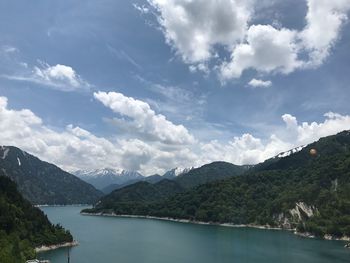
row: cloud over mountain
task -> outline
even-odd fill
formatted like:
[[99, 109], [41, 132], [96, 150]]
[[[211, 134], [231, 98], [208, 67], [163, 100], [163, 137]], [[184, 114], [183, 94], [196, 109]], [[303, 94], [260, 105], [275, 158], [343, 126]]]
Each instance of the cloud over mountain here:
[[[124, 96], [123, 94], [99, 93], [99, 98], [109, 107], [120, 113], [139, 120], [146, 119], [153, 124], [145, 131], [154, 132], [159, 141], [149, 141], [131, 135], [126, 138], [106, 138], [97, 136], [90, 132], [77, 126], [69, 125], [63, 129], [48, 127], [42, 120], [29, 109], [15, 110], [9, 108], [7, 97], [0, 97], [0, 141], [0, 145], [14, 145], [36, 155], [44, 160], [54, 163], [68, 170], [85, 169], [94, 169], [108, 166], [130, 170], [137, 170], [145, 174], [161, 173], [174, 167], [183, 166], [198, 166], [217, 160], [226, 161], [238, 164], [253, 164], [264, 160], [288, 149], [315, 141], [321, 137], [333, 134], [346, 129], [350, 129], [350, 116], [330, 112], [326, 114], [323, 122], [299, 123], [295, 117], [289, 114], [281, 116], [286, 126], [281, 126], [277, 132], [269, 135], [266, 139], [256, 137], [248, 133], [235, 137], [229, 141], [214, 140], [207, 142], [201, 142], [195, 139], [183, 126], [179, 127], [166, 120], [164, 116], [160, 118], [160, 127], [164, 127], [174, 133], [171, 137], [170, 144], [166, 144], [170, 135], [166, 133], [158, 133], [157, 127], [152, 126], [159, 123], [151, 118], [158, 120], [159, 116], [150, 109], [149, 105], [139, 100]], [[183, 146], [184, 141], [188, 144]], [[142, 120], [139, 125], [142, 126]]]

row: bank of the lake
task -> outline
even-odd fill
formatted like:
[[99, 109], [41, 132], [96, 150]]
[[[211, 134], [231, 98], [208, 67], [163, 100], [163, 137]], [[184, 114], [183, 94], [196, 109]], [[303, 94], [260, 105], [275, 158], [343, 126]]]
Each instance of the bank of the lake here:
[[[210, 263], [215, 262], [226, 263], [237, 262], [248, 263], [259, 262], [263, 263], [278, 262], [291, 263], [300, 262], [307, 263], [350, 262], [350, 250], [343, 247], [345, 242], [301, 238], [287, 231], [267, 230], [248, 228], [232, 228], [213, 225], [185, 224], [161, 220], [117, 217], [80, 216], [81, 207], [42, 207], [44, 211], [52, 222], [61, 224], [72, 232], [73, 236], [79, 242], [79, 246], [71, 248], [71, 263], [115, 262], [133, 263], [137, 262], [150, 263], [197, 263]], [[63, 248], [38, 254], [43, 258], [50, 259], [52, 263], [66, 262], [67, 249]]]
[[[81, 212], [81, 215], [88, 216], [99, 216], [112, 217], [129, 218], [150, 219], [168, 221], [180, 223], [194, 224], [205, 225], [210, 225], [227, 227], [240, 228], [251, 228], [267, 230], [278, 230], [289, 231], [299, 236], [306, 238], [317, 238], [313, 234], [305, 232], [306, 233], [297, 232], [297, 229], [290, 229], [278, 227], [272, 227], [267, 225], [245, 224], [241, 224], [221, 223], [209, 222], [199, 221], [184, 219], [179, 219], [167, 217], [144, 216], [142, 215], [121, 215], [113, 213], [91, 213]], [[323, 240], [340, 241], [350, 241], [350, 237], [346, 236], [340, 238], [333, 236], [329, 235], [325, 235]], [[347, 247], [347, 244], [343, 245]]]
[[35, 248], [35, 252], [38, 253], [54, 250], [61, 248], [64, 248], [78, 246], [79, 243], [75, 240], [71, 242], [69, 242], [58, 244], [48, 246], [44, 245]]

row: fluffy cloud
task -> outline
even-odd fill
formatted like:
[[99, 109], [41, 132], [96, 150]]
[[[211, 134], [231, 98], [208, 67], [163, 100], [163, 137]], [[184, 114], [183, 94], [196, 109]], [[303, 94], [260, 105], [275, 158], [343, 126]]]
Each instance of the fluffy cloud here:
[[330, 50], [334, 45], [340, 34], [341, 27], [348, 18], [347, 13], [350, 9], [350, 1], [346, 0], [334, 0], [330, 1], [326, 0], [308, 0], [308, 12], [306, 18], [307, 24], [304, 30], [300, 32], [300, 36], [307, 51], [309, 51], [310, 60], [308, 63], [309, 66], [318, 66], [322, 64], [325, 59], [329, 54]]
[[[247, 32], [245, 42], [235, 46], [231, 55], [231, 60], [224, 63], [221, 67], [220, 75], [223, 80], [234, 78], [239, 78], [244, 70], [251, 68], [264, 73], [276, 72], [286, 74], [290, 73], [297, 69], [307, 68], [320, 66], [328, 56], [337, 39], [339, 38], [341, 27], [347, 19], [347, 13], [350, 9], [350, 2], [347, 0], [339, 0], [331, 1], [323, 0], [319, 1], [313, 0], [307, 0], [308, 10], [306, 17], [306, 27], [301, 31], [297, 31], [284, 28], [277, 29], [270, 25], [254, 25], [250, 26]], [[306, 54], [306, 58], [302, 60], [297, 57]]]
[[0, 145], [14, 145], [35, 155], [44, 160], [54, 163], [67, 170], [84, 169], [92, 169], [104, 167], [116, 167], [124, 169], [138, 170], [146, 174], [150, 174], [156, 172], [161, 172], [170, 167], [175, 167], [182, 163], [188, 164], [193, 162], [194, 158], [192, 153], [185, 147], [165, 147], [156, 142], [148, 143], [135, 138], [114, 140], [96, 136], [88, 131], [79, 127], [69, 125], [62, 130], [49, 128], [45, 125], [41, 119], [28, 109], [18, 110], [9, 109], [8, 102], [6, 97], [0, 97], [0, 128], [2, 131], [0, 134]]
[[257, 138], [250, 134], [243, 134], [242, 136], [236, 137], [231, 141], [227, 143], [220, 143], [217, 141], [212, 141], [208, 143], [200, 145], [201, 147], [203, 162], [209, 162], [214, 160], [218, 161], [223, 160], [237, 164], [255, 164], [259, 162], [263, 161], [268, 158], [272, 157], [283, 151], [285, 151], [293, 147], [293, 144], [282, 140], [275, 135], [271, 135], [269, 139], [264, 142], [259, 138]]
[[48, 85], [61, 86], [65, 86], [65, 85], [69, 87], [78, 88], [87, 84], [81, 79], [79, 75], [78, 76], [72, 67], [71, 67], [59, 64], [52, 66], [45, 64], [43, 68], [35, 67], [34, 70], [34, 78], [37, 78], [39, 82], [47, 83]]
[[3, 145], [14, 145], [19, 147], [41, 157], [45, 160], [55, 163], [67, 169], [73, 169], [79, 167], [87, 167], [103, 165], [113, 165], [118, 162], [118, 157], [120, 154], [116, 147], [109, 141], [103, 138], [99, 138], [85, 130], [71, 125], [67, 126], [63, 131], [59, 132], [53, 130], [44, 125], [41, 119], [28, 109], [18, 110], [19, 111], [8, 109], [7, 98], [0, 96], [0, 128], [3, 132], [0, 135], [0, 143]]
[[[260, 1], [223, 0], [217, 1], [195, 0], [190, 1], [186, 0], [149, 0], [150, 5], [156, 8], [159, 22], [162, 28], [167, 41], [181, 56], [184, 62], [190, 64], [189, 68], [192, 72], [197, 71], [203, 71], [206, 75], [211, 70], [207, 64], [218, 64], [214, 67], [219, 69], [219, 76], [222, 82], [240, 77], [245, 70], [252, 69], [264, 73], [277, 73], [288, 74], [298, 69], [303, 69], [320, 66], [328, 56], [339, 37], [342, 26], [348, 18], [347, 14], [350, 9], [350, 2], [346, 0], [306, 0], [308, 8], [305, 28], [300, 31], [269, 25], [249, 24], [254, 16], [254, 8], [259, 5]], [[223, 47], [230, 55], [230, 60], [222, 62], [224, 58], [218, 55], [218, 47]]]
[[241, 77], [242, 72], [246, 69], [253, 68], [261, 72], [267, 73], [272, 72], [290, 73], [296, 68], [298, 68], [301, 64], [297, 57], [298, 47], [295, 41], [297, 32], [283, 28], [278, 30], [269, 25], [255, 25], [250, 27], [247, 33], [247, 43], [236, 46], [232, 54], [232, 60], [228, 63], [224, 63], [221, 68], [221, 74], [224, 79]]
[[127, 126], [133, 130], [137, 131], [141, 135], [143, 135], [148, 138], [169, 144], [190, 144], [194, 142], [194, 138], [183, 125], [176, 125], [166, 119], [165, 115], [157, 114], [152, 110], [148, 103], [135, 99], [131, 97], [127, 97], [120, 93], [112, 92], [107, 93], [105, 92], [94, 92], [94, 97], [116, 113], [122, 116], [127, 117], [132, 120], [120, 119], [114, 119], [114, 122], [120, 126]]
[[266, 81], [258, 79], [253, 78], [248, 84], [250, 86], [255, 88], [260, 87], [270, 87], [272, 84], [272, 82], [268, 80], [269, 81]]
[[333, 134], [350, 128], [350, 116], [345, 116], [335, 113], [327, 113], [323, 122], [299, 123], [295, 117], [289, 114], [282, 115], [282, 119], [285, 124], [276, 134], [269, 135], [268, 139], [257, 138], [250, 134], [234, 137], [231, 141], [225, 142], [214, 141], [206, 142], [193, 141], [190, 145], [176, 145], [166, 144], [161, 141], [145, 141], [133, 137], [115, 140], [99, 137], [84, 129], [75, 126], [69, 125], [62, 130], [50, 128], [44, 124], [42, 120], [31, 111], [27, 109], [13, 110], [8, 107], [7, 97], [0, 97], [0, 145], [13, 145], [21, 148], [47, 161], [52, 162], [67, 170], [82, 169], [92, 169], [104, 167], [115, 167], [124, 169], [137, 170], [145, 174], [161, 173], [167, 170], [178, 166], [182, 167], [199, 166], [213, 161], [220, 160], [231, 162], [237, 164], [253, 164], [261, 161], [297, 146], [308, 144], [322, 137]]
[[238, 41], [243, 39], [247, 25], [251, 15], [250, 1], [238, 0], [219, 0], [215, 1], [199, 0], [192, 1], [184, 0], [171, 0], [167, 1], [161, 0], [149, 0], [149, 3], [158, 11], [159, 15], [158, 19], [162, 27], [166, 40], [182, 57], [185, 62], [194, 63], [202, 62], [211, 58], [214, 54], [214, 46], [218, 44], [227, 46], [231, 46]]
[[237, 164], [254, 164], [261, 162], [278, 154], [296, 147], [302, 146], [318, 140], [319, 138], [335, 134], [341, 131], [350, 129], [350, 116], [345, 116], [330, 112], [325, 114], [325, 121], [320, 123], [314, 122], [310, 123], [304, 122], [299, 124], [296, 118], [289, 114], [283, 114], [282, 119], [285, 125], [277, 134], [273, 134], [265, 141], [250, 134], [244, 134], [240, 137], [236, 137], [231, 141], [227, 143], [221, 143], [214, 141], [205, 144], [201, 144], [202, 162], [207, 162], [215, 160], [225, 160]]
[[31, 67], [27, 64], [22, 62], [19, 64], [22, 65], [21, 71], [19, 71], [13, 74], [4, 75], [0, 76], [11, 80], [24, 81], [32, 82], [38, 84], [48, 87], [63, 91], [71, 91], [88, 90], [91, 86], [89, 83], [79, 76], [73, 68], [69, 66], [59, 64], [52, 66], [44, 62], [40, 61], [40, 65]]

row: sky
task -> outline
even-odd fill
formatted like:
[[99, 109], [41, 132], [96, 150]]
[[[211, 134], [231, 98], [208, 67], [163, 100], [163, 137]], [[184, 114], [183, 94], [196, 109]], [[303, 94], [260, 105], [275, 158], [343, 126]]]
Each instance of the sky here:
[[1, 0], [0, 8], [0, 144], [16, 146], [69, 171], [80, 169], [97, 169], [106, 167], [138, 171], [146, 175], [163, 172], [176, 167], [196, 167], [214, 161], [227, 161], [236, 164], [255, 164], [289, 149], [310, 143], [324, 137], [350, 128], [350, 22], [350, 0], [160, 0], [118, 1], [112, 0], [38, 1]]

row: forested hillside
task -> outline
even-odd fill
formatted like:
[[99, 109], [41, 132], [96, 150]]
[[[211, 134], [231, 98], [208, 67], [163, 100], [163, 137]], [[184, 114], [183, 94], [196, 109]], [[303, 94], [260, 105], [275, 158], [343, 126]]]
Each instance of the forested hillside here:
[[[297, 228], [298, 232], [307, 232], [323, 238], [327, 234], [335, 237], [350, 236], [350, 132], [345, 131], [336, 135], [323, 138], [316, 142], [307, 146], [300, 151], [283, 158], [277, 157], [269, 160], [240, 176], [234, 177], [221, 181], [202, 185], [186, 192], [174, 195], [165, 200], [139, 207], [131, 212], [135, 214], [177, 218], [218, 223], [252, 224], [291, 229]], [[103, 202], [89, 212], [106, 212]], [[112, 209], [120, 214], [125, 213], [120, 208], [117, 202]]]
[[6, 176], [16, 182], [18, 189], [23, 196], [34, 204], [51, 204], [55, 205], [80, 204], [91, 204], [98, 200], [102, 195], [101, 191], [96, 190], [93, 186], [52, 164], [42, 161], [36, 157], [15, 147], [9, 146], [2, 146], [0, 149], [0, 168]]
[[35, 258], [35, 253], [34, 248], [38, 246], [45, 245], [59, 244], [61, 243], [70, 242], [74, 239], [71, 234], [60, 226], [51, 224], [46, 216], [40, 209], [33, 207], [31, 203], [23, 198], [17, 190], [16, 185], [0, 171], [0, 263], [24, 263], [26, 259]]

